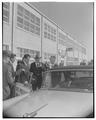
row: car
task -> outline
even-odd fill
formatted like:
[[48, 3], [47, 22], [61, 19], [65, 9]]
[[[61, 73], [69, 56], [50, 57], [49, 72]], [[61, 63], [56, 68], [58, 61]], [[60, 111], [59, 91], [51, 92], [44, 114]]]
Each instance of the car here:
[[33, 92], [32, 91], [8, 100], [3, 101], [3, 117], [45, 117], [43, 118], [50, 117], [52, 118], [57, 117], [69, 117], [67, 118], [74, 117], [94, 117], [94, 101], [93, 97], [94, 93], [94, 82], [93, 70], [93, 66], [87, 66], [89, 65], [83, 66], [79, 65], [81, 66], [66, 66], [62, 68], [56, 68], [48, 70], [43, 73], [43, 81], [42, 88]]

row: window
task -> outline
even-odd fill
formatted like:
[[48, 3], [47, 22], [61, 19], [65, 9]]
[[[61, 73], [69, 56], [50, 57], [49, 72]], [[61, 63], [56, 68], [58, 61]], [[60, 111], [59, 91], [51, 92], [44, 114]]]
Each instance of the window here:
[[50, 26], [48, 24], [48, 32], [50, 32]]
[[31, 23], [35, 23], [35, 15], [31, 13], [31, 15], [30, 19]]
[[18, 16], [17, 17], [17, 25], [21, 28], [23, 28], [23, 18], [22, 18]]
[[30, 12], [25, 9], [24, 10], [24, 18], [29, 21], [30, 16]]
[[40, 19], [37, 17], [35, 17], [35, 21], [36, 25], [40, 26]]
[[51, 32], [53, 35], [53, 28], [51, 26]]
[[3, 2], [3, 21], [7, 22], [8, 23], [9, 23], [9, 19], [10, 7], [10, 3], [8, 2]]
[[22, 17], [23, 17], [24, 11], [23, 13], [24, 10], [22, 6], [18, 5], [18, 6], [17, 10], [18, 8], [17, 14]]
[[44, 29], [47, 30], [47, 25], [48, 24], [44, 23]]
[[48, 39], [50, 39], [50, 33], [48, 33]]
[[3, 50], [9, 50], [9, 46], [4, 44], [3, 46]]
[[40, 35], [40, 28], [36, 26], [35, 29], [35, 33], [38, 35]]
[[54, 35], [56, 35], [56, 30], [54, 28]]
[[[46, 23], [44, 23], [44, 38], [51, 39], [49, 40], [56, 41], [56, 29], [55, 29], [50, 25]], [[48, 36], [47, 37], [47, 35], [48, 35]]]
[[59, 89], [65, 90], [65, 88], [67, 88], [71, 91], [72, 89], [81, 91], [82, 93], [82, 90], [86, 91], [86, 89], [89, 90], [93, 90], [93, 72], [92, 70], [90, 71], [85, 70], [87, 71], [80, 70], [76, 71], [77, 70], [73, 71], [74, 70], [70, 71], [69, 72], [69, 68], [67, 72], [67, 70], [65, 71], [66, 70], [62, 71], [58, 71], [60, 70], [56, 71], [55, 70], [53, 71], [46, 71], [48, 72], [44, 73], [42, 79], [43, 77], [43, 85], [45, 86], [42, 86], [48, 89], [49, 87], [49, 89], [52, 88], [50, 89], [54, 88], [54, 90], [61, 90]]
[[44, 32], [44, 37], [47, 38], [47, 32]]
[[24, 21], [24, 29], [28, 31], [29, 31], [29, 22], [25, 20]]
[[64, 34], [59, 32], [59, 44], [65, 45], [66, 44], [67, 44], [66, 36]]
[[30, 26], [30, 32], [34, 33], [35, 29], [35, 26], [32, 24], [30, 24], [29, 28]]
[[34, 34], [38, 36], [40, 36], [40, 18], [39, 18], [32, 13], [27, 10], [21, 6], [19, 4], [17, 7], [17, 26], [21, 28]]
[[40, 51], [27, 49], [26, 48], [22, 48], [18, 47], [17, 50], [17, 56], [19, 57], [23, 57], [25, 55], [23, 54], [28, 54], [33, 58], [34, 58], [36, 54], [40, 54]]

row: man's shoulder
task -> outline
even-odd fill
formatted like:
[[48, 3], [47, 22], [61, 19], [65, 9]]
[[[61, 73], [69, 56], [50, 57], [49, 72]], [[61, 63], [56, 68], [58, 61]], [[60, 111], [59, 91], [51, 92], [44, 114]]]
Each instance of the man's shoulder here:
[[35, 65], [35, 62], [34, 62], [32, 63], [31, 64], [31, 65]]
[[54, 64], [53, 68], [57, 68], [58, 66], [58, 64]]
[[6, 68], [7, 70], [9, 66], [8, 63], [3, 63], [3, 67], [4, 71]]
[[21, 66], [19, 67], [24, 67], [25, 65], [23, 61], [21, 61], [19, 65]]
[[13, 67], [13, 65], [10, 61], [8, 64], [9, 67]]
[[9, 63], [5, 63], [3, 67], [4, 71], [6, 71], [7, 72], [12, 71], [12, 67]]

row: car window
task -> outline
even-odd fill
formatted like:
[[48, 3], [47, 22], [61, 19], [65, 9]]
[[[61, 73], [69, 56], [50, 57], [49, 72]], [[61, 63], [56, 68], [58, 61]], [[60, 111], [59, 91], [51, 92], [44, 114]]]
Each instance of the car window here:
[[51, 89], [49, 88], [56, 88], [54, 89], [58, 88], [56, 89], [61, 88], [66, 88], [71, 89], [69, 88], [74, 89], [74, 88], [77, 89], [85, 89], [92, 90], [93, 88], [93, 71], [47, 71], [49, 72], [45, 72], [43, 75], [43, 87]]

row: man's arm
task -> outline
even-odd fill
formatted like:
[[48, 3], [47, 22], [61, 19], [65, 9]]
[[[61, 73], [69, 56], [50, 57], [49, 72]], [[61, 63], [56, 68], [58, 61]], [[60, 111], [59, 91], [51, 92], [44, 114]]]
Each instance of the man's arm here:
[[12, 70], [11, 66], [8, 66], [7, 72], [7, 76], [8, 82], [9, 84], [13, 84], [15, 80], [12, 75]]
[[31, 62], [30, 69], [30, 70], [28, 71], [33, 72], [33, 64]]

